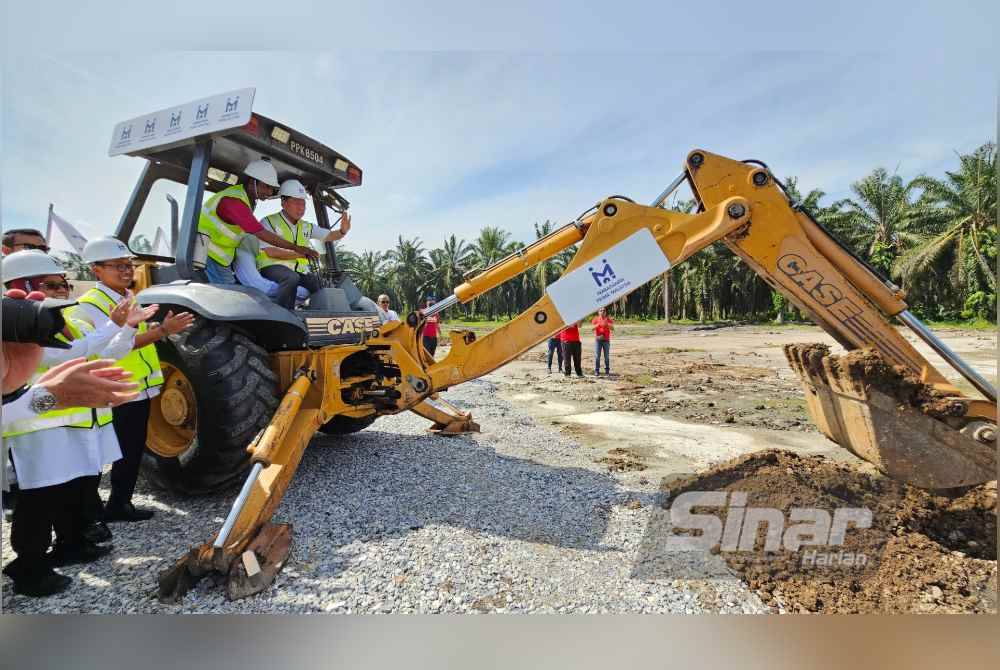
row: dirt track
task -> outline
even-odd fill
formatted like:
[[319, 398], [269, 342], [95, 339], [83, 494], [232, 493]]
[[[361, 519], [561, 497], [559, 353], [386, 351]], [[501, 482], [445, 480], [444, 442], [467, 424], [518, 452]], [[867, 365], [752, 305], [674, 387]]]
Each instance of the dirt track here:
[[[705, 328], [636, 325], [621, 328], [612, 345], [612, 377], [593, 375], [593, 344], [584, 338], [583, 379], [546, 372], [544, 344], [490, 376], [502, 396], [579, 441], [592, 461], [606, 466], [624, 485], [657, 486], [669, 496], [671, 489], [748, 491], [757, 496], [757, 504], [786, 510], [790, 503], [823, 508], [863, 501], [877, 517], [872, 529], [856, 539], [879, 560], [863, 575], [849, 581], [810, 573], [807, 578], [772, 561], [763, 564], [727, 555], [726, 563], [766, 601], [782, 610], [835, 612], [858, 611], [996, 611], [996, 484], [974, 490], [960, 500], [935, 498], [885, 479], [871, 466], [822, 437], [810, 423], [797, 376], [788, 368], [781, 346], [795, 342], [821, 342], [839, 354], [841, 348], [817, 328], [800, 326]], [[937, 334], [991, 381], [996, 379], [996, 338], [994, 333], [953, 330]], [[971, 387], [921, 343], [908, 337], [950, 380], [972, 394]], [[752, 454], [771, 448], [781, 449], [779, 466], [762, 467]]]

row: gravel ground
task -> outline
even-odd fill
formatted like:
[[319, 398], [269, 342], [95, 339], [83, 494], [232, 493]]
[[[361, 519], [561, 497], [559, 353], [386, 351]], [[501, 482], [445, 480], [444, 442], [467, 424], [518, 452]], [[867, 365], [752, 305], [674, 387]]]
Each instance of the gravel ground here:
[[[705, 575], [681, 553], [659, 558], [652, 570], [642, 558], [643, 538], [659, 482], [624, 487], [622, 480], [591, 460], [578, 445], [497, 397], [493, 384], [482, 379], [451, 390], [446, 399], [473, 410], [483, 433], [447, 439], [426, 433], [427, 421], [410, 413], [383, 418], [364, 432], [343, 438], [318, 438], [311, 444], [274, 520], [294, 522], [294, 553], [272, 588], [254, 597], [233, 602], [225, 601], [222, 587], [203, 579], [178, 605], [160, 605], [156, 599], [156, 576], [192, 545], [209, 539], [220, 526], [235, 493], [196, 499], [177, 498], [150, 490], [141, 480], [135, 502], [158, 510], [151, 523], [113, 525], [115, 552], [92, 565], [63, 568], [75, 581], [65, 593], [41, 600], [14, 595], [9, 580], [3, 578], [3, 611], [16, 613], [247, 612], [327, 612], [350, 613], [405, 612], [763, 612], [768, 610], [741, 582], [732, 577], [677, 579], [684, 574]], [[13, 558], [7, 543], [10, 527], [4, 522], [3, 564]]]

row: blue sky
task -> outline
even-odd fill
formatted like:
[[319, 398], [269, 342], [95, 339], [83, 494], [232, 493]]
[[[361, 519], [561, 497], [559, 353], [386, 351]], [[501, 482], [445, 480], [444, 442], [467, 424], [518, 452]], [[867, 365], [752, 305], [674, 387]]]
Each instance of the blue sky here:
[[[355, 227], [348, 239], [349, 249], [388, 248], [399, 235], [421, 238], [429, 249], [450, 234], [472, 239], [484, 225], [501, 226], [523, 241], [533, 238], [532, 224], [549, 219], [565, 223], [605, 195], [621, 194], [649, 202], [676, 175], [687, 152], [695, 146], [735, 157], [764, 159], [779, 176], [798, 176], [801, 188], [822, 188], [833, 198], [847, 195], [850, 183], [879, 165], [908, 178], [922, 172], [938, 174], [955, 163], [955, 151], [968, 151], [995, 136], [997, 82], [994, 72], [942, 49], [917, 53], [758, 52], [750, 53], [410, 52], [341, 51], [212, 53], [202, 52], [102, 55], [7, 56], [3, 79], [3, 194], [0, 209], [4, 227], [43, 226], [49, 202], [89, 237], [112, 232], [143, 161], [106, 155], [115, 122], [204, 96], [246, 86], [257, 87], [254, 110], [284, 122], [339, 150], [364, 168], [364, 185], [344, 192], [352, 203]], [[264, 203], [257, 214], [270, 212], [275, 205]]]

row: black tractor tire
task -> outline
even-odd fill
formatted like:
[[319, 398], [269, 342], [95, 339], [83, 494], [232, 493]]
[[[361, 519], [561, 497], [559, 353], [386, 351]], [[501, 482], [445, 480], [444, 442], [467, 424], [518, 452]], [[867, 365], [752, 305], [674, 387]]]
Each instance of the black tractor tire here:
[[327, 435], [345, 435], [358, 432], [368, 427], [374, 423], [378, 416], [375, 415], [359, 418], [350, 417], [338, 415], [319, 428], [319, 431]]
[[183, 372], [194, 390], [197, 410], [196, 437], [189, 448], [177, 457], [164, 457], [146, 449], [143, 460], [144, 475], [152, 485], [185, 495], [201, 495], [229, 488], [243, 481], [249, 469], [250, 461], [246, 448], [258, 433], [267, 426], [279, 404], [278, 377], [271, 368], [267, 351], [227, 324], [198, 317], [189, 331], [156, 344], [160, 359]]

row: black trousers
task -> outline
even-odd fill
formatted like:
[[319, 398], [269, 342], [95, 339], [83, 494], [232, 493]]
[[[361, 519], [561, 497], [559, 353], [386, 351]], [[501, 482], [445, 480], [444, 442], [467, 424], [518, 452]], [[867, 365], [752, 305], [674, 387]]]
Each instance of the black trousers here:
[[438, 337], [433, 337], [423, 336], [422, 341], [424, 348], [433, 356], [434, 356], [438, 343]]
[[277, 294], [274, 299], [277, 304], [288, 309], [293, 309], [295, 305], [296, 292], [297, 286], [303, 286], [311, 293], [315, 292], [321, 288], [318, 278], [313, 275], [303, 275], [286, 266], [280, 265], [270, 265], [260, 271], [262, 276], [278, 284]]
[[19, 491], [17, 504], [13, 512], [10, 543], [17, 556], [4, 571], [13, 579], [29, 579], [50, 572], [45, 555], [51, 543], [53, 529], [61, 541], [69, 543], [79, 541], [82, 531], [80, 508], [82, 497], [83, 478], [78, 478], [64, 483]]
[[108, 502], [108, 507], [117, 507], [130, 503], [135, 487], [146, 442], [147, 428], [150, 412], [150, 399], [144, 399], [123, 404], [113, 408], [113, 425], [122, 453], [122, 458], [114, 462], [110, 474], [111, 492]]
[[568, 377], [571, 373], [571, 363], [572, 363], [578, 376], [583, 376], [581, 365], [582, 349], [582, 345], [580, 341], [572, 342], [566, 340], [563, 344], [563, 360], [565, 364], [564, 374]]

